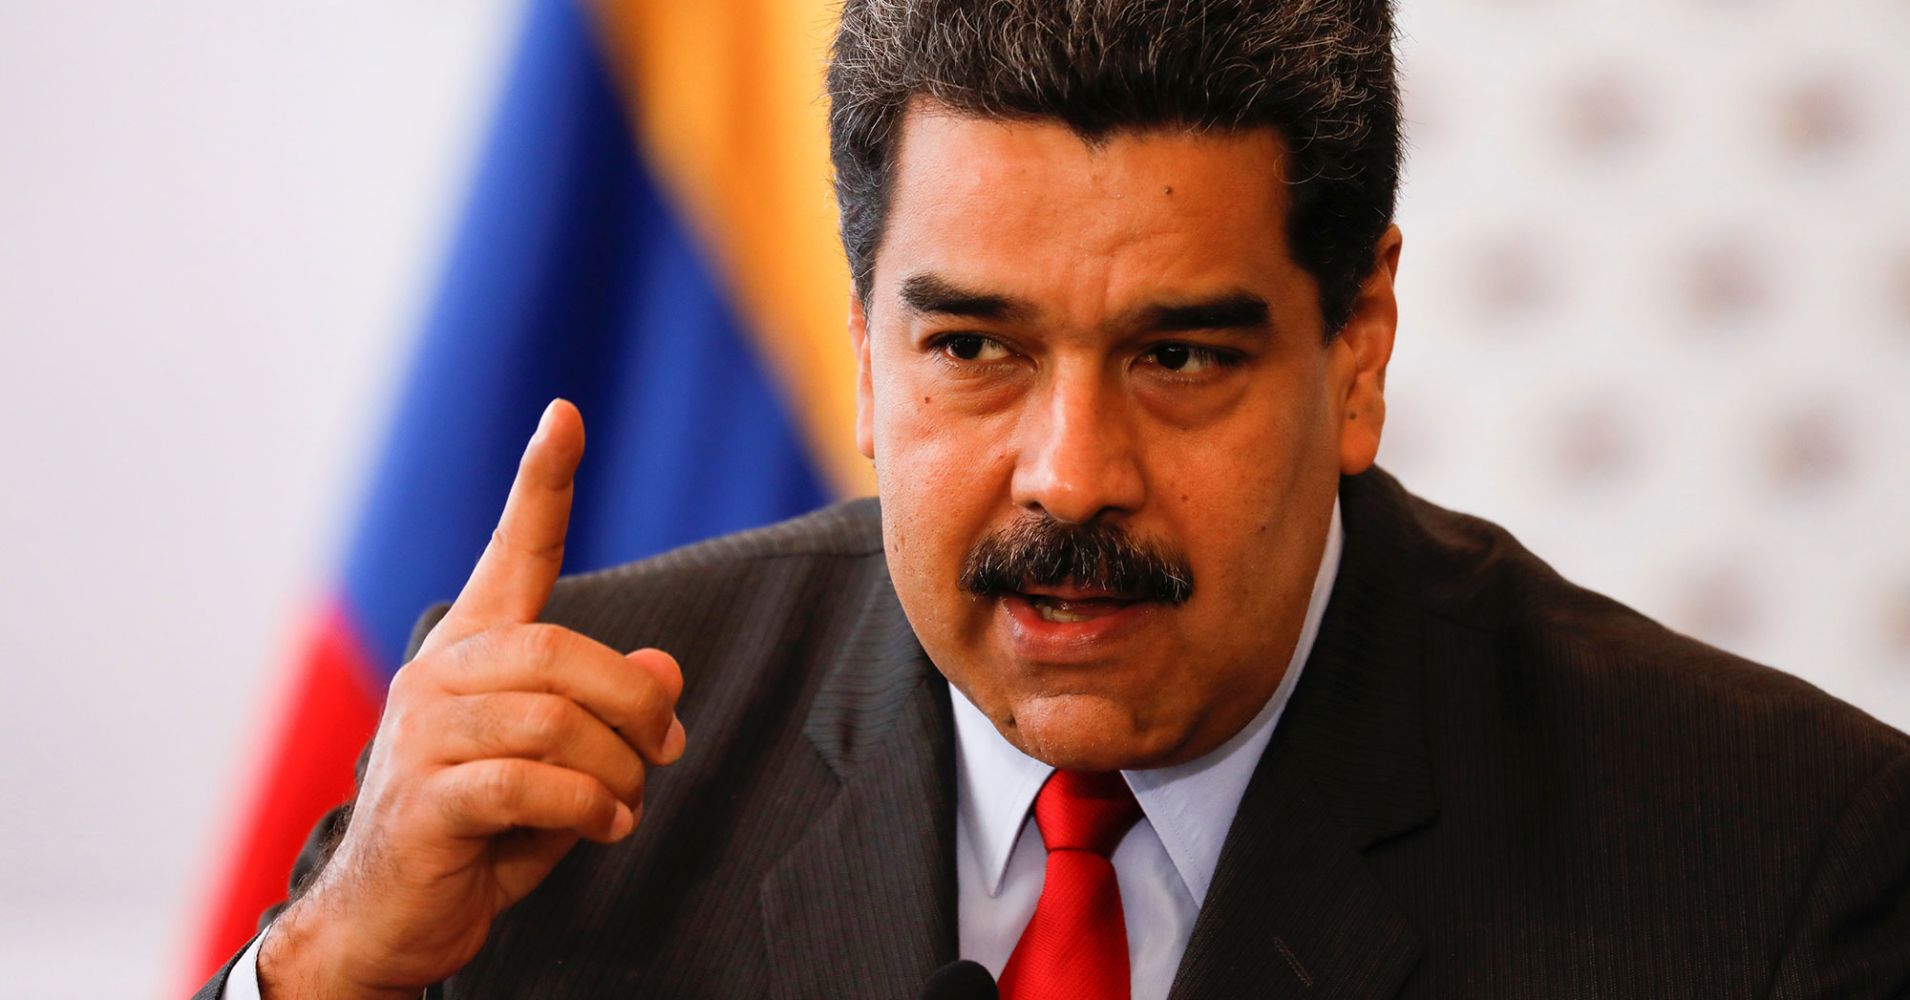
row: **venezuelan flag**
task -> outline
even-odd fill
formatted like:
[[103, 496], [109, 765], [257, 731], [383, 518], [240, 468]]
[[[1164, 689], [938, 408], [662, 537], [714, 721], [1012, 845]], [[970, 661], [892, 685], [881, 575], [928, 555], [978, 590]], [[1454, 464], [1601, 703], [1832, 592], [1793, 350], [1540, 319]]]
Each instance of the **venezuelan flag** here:
[[825, 0], [604, 0], [532, 0], [464, 220], [329, 607], [321, 611], [222, 882], [217, 888], [192, 970], [203, 979], [251, 936], [261, 911], [283, 896], [291, 862], [314, 820], [350, 795], [354, 758], [375, 727], [385, 687], [399, 664], [416, 614], [454, 596], [489, 536], [522, 448], [548, 398], [562, 395], [580, 404], [591, 444], [578, 480], [567, 558], [570, 571], [603, 567], [799, 513], [871, 485], [869, 469], [852, 448], [853, 366], [843, 328], [849, 283], [836, 241], [828, 177], [822, 67], [834, 16]]

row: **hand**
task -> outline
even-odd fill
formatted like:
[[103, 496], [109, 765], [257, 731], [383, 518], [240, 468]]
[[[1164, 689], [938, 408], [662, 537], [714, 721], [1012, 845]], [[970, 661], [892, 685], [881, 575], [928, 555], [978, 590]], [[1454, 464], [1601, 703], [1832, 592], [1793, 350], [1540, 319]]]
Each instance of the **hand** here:
[[639, 818], [646, 767], [674, 762], [683, 752], [686, 734], [673, 712], [683, 679], [671, 656], [650, 648], [625, 655], [559, 626], [535, 623], [559, 574], [584, 428], [575, 407], [561, 400], [550, 404], [525, 452], [496, 531], [455, 603], [392, 682], [350, 823], [337, 851], [305, 895], [280, 915], [260, 948], [260, 982], [267, 996], [407, 997], [457, 971], [478, 952], [496, 915], [533, 889], [581, 837], [608, 844], [629, 836]]

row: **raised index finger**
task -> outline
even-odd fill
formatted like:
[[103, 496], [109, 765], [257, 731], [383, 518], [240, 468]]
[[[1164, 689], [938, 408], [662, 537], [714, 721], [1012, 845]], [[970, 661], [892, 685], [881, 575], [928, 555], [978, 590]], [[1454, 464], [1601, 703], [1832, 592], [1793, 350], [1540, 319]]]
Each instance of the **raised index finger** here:
[[501, 623], [528, 623], [537, 619], [561, 570], [576, 471], [584, 448], [582, 417], [571, 403], [558, 398], [549, 404], [525, 450], [495, 532], [446, 618], [451, 635], [469, 634]]

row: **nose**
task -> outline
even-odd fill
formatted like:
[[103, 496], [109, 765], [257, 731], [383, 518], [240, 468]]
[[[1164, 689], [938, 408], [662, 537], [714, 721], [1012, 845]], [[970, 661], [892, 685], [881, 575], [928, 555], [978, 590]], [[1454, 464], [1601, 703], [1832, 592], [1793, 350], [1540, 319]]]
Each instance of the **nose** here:
[[1062, 522], [1081, 523], [1137, 511], [1146, 495], [1132, 422], [1118, 389], [1105, 385], [1102, 373], [1086, 365], [1082, 371], [1057, 371], [1019, 423], [1017, 459], [1011, 486], [1013, 502], [1025, 509], [1042, 511]]

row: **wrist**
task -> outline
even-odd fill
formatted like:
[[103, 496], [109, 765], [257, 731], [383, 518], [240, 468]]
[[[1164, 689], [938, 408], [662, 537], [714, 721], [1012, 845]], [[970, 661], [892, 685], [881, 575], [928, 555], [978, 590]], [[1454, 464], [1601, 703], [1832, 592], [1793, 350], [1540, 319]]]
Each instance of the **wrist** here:
[[264, 933], [257, 956], [257, 976], [261, 1000], [417, 1000], [423, 991], [419, 988], [367, 985], [350, 975], [349, 950], [338, 935], [340, 921], [326, 920], [310, 896], [285, 908]]

